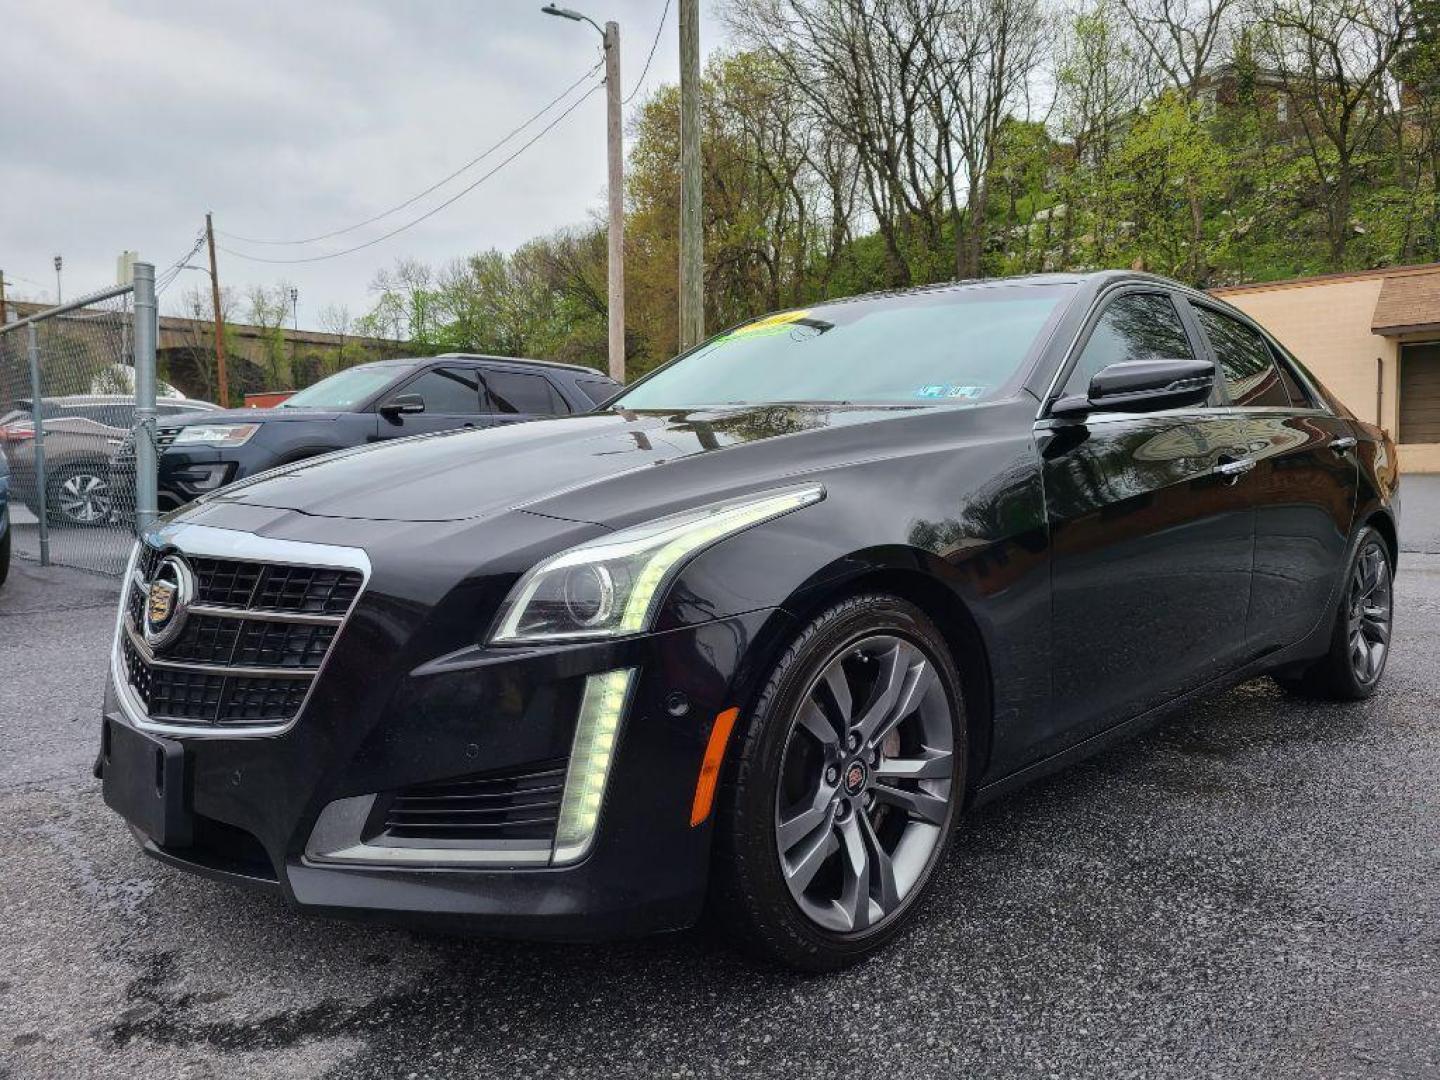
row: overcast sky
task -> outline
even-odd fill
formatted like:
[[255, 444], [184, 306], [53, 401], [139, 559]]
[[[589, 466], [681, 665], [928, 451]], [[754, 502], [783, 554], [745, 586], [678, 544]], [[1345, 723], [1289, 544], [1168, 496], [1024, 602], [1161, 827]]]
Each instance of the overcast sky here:
[[[600, 58], [599, 37], [589, 26], [541, 15], [541, 0], [260, 0], [197, 3], [190, 0], [0, 0], [0, 263], [12, 296], [50, 300], [56, 295], [52, 256], [63, 254], [66, 298], [113, 283], [116, 254], [129, 247], [162, 269], [184, 255], [210, 209], [218, 230], [247, 237], [304, 238], [346, 227], [401, 202], [457, 168], [541, 108]], [[544, 138], [476, 190], [411, 230], [354, 254], [304, 265], [264, 265], [220, 253], [221, 282], [238, 288], [287, 280], [298, 286], [300, 325], [314, 327], [325, 304], [345, 303], [356, 316], [368, 308], [374, 272], [404, 255], [434, 263], [488, 248], [512, 249], [532, 236], [580, 222], [604, 206], [604, 93], [596, 92]], [[628, 95], [645, 62], [665, 0], [570, 0], [599, 23], [615, 18], [622, 31], [622, 86]], [[543, 126], [543, 120], [437, 194], [362, 230], [305, 247], [266, 247], [220, 238], [224, 247], [277, 258], [321, 254], [368, 240], [410, 220], [489, 169]], [[677, 29], [673, 2], [645, 88], [677, 80]], [[702, 0], [702, 53], [723, 43], [708, 0]], [[183, 288], [208, 283], [200, 273], [186, 272], [160, 303], [173, 309]]]

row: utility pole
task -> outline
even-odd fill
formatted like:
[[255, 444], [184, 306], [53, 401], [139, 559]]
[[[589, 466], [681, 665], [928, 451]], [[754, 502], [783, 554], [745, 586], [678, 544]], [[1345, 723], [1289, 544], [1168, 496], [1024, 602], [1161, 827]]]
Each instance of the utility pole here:
[[3, 270], [0, 270], [0, 327], [3, 327], [7, 321], [7, 314], [5, 292], [5, 284]]
[[608, 372], [619, 383], [625, 383], [624, 273], [623, 256], [624, 205], [623, 196], [623, 136], [620, 67], [620, 40], [618, 23], [608, 20], [603, 29], [592, 19], [577, 11], [548, 3], [541, 8], [543, 13], [572, 21], [589, 23], [602, 37], [606, 74], [607, 108], [608, 206], [608, 267], [607, 290], [608, 326]]
[[222, 408], [229, 408], [229, 397], [227, 371], [224, 343], [224, 328], [216, 261], [216, 252], [211, 212], [206, 213], [206, 236], [208, 247], [210, 274], [212, 286], [212, 299], [219, 402]]
[[699, 33], [698, 0], [679, 0], [681, 172], [681, 200], [679, 290], [679, 347], [682, 352], [699, 344], [704, 339], [704, 309], [701, 155], [700, 140]]
[[604, 37], [607, 101], [608, 203], [608, 344], [609, 376], [623, 385], [626, 379], [624, 292], [624, 245], [623, 138], [620, 67], [620, 43], [618, 22], [610, 21], [605, 24]]

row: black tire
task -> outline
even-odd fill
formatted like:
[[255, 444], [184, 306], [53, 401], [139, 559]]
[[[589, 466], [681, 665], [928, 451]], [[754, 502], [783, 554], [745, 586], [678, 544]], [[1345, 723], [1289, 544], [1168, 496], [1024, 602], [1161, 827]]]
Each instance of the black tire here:
[[[966, 726], [960, 679], [944, 638], [924, 613], [904, 599], [874, 593], [845, 600], [823, 612], [805, 628], [778, 661], [733, 749], [718, 795], [714, 865], [709, 901], [710, 916], [740, 948], [760, 959], [807, 971], [833, 971], [860, 961], [888, 944], [909, 925], [942, 863], [965, 792]], [[833, 800], [844, 803], [818, 829], [826, 842], [847, 823], [868, 836], [861, 870], [851, 872], [867, 883], [859, 901], [866, 914], [854, 918], [864, 929], [841, 931], [824, 927], [804, 911], [787, 882], [778, 845], [786, 753], [800, 727], [799, 709], [816, 702], [822, 676], [840, 664], [842, 673], [868, 661], [860, 650], [866, 642], [899, 640], [934, 667], [923, 691], [900, 695], [885, 746], [927, 709], [928, 723], [945, 727], [939, 702], [948, 704], [951, 753], [948, 776], [914, 783], [916, 788], [946, 788], [944, 810], [919, 822], [879, 797], [911, 782], [880, 780], [891, 760], [874, 751], [870, 789], [847, 799], [851, 765], [825, 769], [825, 781], [840, 776]], [[932, 847], [926, 861], [911, 859], [908, 890], [897, 900], [895, 868], [900, 866], [898, 845], [894, 864], [877, 857], [879, 831], [892, 824], [890, 813], [902, 832], [918, 824]], [[879, 917], [871, 915], [874, 866], [886, 865], [890, 909], [882, 897], [874, 900]], [[880, 695], [878, 678], [867, 696], [861, 681], [852, 715], [872, 707]], [[869, 753], [863, 740], [858, 748], [846, 741], [846, 720], [833, 721], [842, 734], [836, 748], [841, 755]], [[833, 857], [842, 860], [850, 853], [842, 846]], [[907, 666], [908, 678], [924, 668]], [[905, 713], [912, 700], [921, 703]]]
[[[1347, 562], [1334, 614], [1329, 649], [1323, 658], [1298, 671], [1277, 673], [1273, 678], [1283, 689], [1296, 696], [1314, 700], [1354, 701], [1369, 697], [1379, 687], [1388, 659], [1390, 638], [1393, 627], [1393, 558], [1385, 538], [1368, 525], [1357, 536]], [[1360, 596], [1364, 586], [1361, 579], [1367, 566], [1380, 568], [1382, 579], [1375, 588], [1383, 590], [1383, 617], [1373, 617], [1378, 605], [1364, 605], [1365, 599], [1374, 597], [1374, 591]], [[1365, 661], [1362, 665], [1356, 648], [1364, 648]], [[1356, 633], [1361, 635], [1362, 644], [1357, 647]], [[1372, 656], [1378, 643], [1378, 659]]]
[[[114, 497], [108, 465], [90, 465], [71, 465], [58, 470], [47, 480], [47, 507], [51, 524], [82, 528], [102, 526], [110, 523], [114, 517]], [[84, 496], [77, 500], [71, 490], [72, 485], [80, 485], [84, 490]], [[72, 511], [72, 505], [81, 508]]]
[[2, 537], [0, 537], [0, 586], [3, 586], [8, 577], [11, 560], [11, 535], [14, 527], [8, 525]]

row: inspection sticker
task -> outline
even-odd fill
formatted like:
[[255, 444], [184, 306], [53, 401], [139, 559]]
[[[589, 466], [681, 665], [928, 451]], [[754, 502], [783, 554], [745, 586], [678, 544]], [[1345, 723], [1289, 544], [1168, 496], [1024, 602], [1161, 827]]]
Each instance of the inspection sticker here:
[[918, 388], [914, 393], [915, 397], [925, 399], [973, 399], [981, 397], [988, 388], [983, 386], [938, 384], [931, 384]]

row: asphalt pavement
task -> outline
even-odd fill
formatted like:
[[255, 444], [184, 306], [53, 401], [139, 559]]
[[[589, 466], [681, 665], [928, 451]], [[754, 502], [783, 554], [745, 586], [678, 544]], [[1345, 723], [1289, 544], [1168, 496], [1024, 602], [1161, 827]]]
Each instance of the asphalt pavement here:
[[0, 1077], [570, 1077], [1240, 1077], [1411, 1078], [1440, 1076], [1440, 724], [1440, 482], [1407, 478], [1395, 645], [1382, 691], [1357, 705], [1295, 703], [1261, 679], [1182, 712], [1145, 736], [969, 815], [918, 928], [885, 955], [840, 976], [802, 976], [752, 967], [700, 932], [605, 947], [564, 947], [463, 940], [298, 917], [277, 900], [208, 882], [148, 861], [103, 804], [89, 770], [114, 605], [112, 579], [19, 562], [0, 597], [0, 939]]

